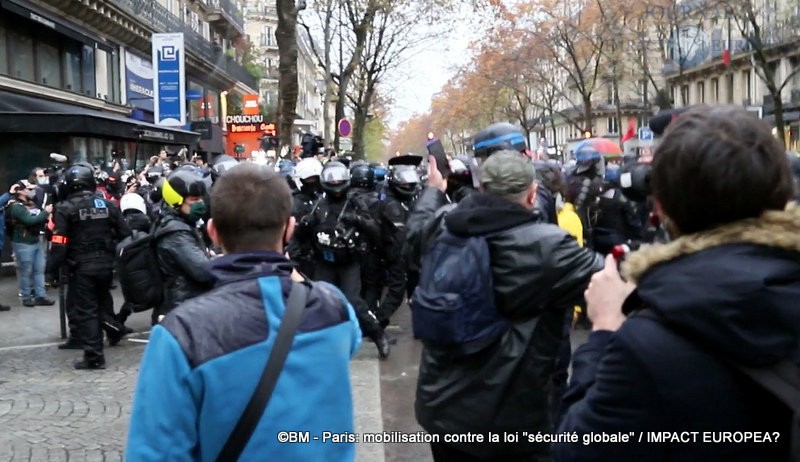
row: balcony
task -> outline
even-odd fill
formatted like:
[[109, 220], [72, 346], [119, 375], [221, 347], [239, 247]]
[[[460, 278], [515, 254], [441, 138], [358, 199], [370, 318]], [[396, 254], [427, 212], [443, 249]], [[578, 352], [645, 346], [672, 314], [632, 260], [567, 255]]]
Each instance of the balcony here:
[[244, 21], [242, 11], [236, 3], [232, 0], [205, 0], [209, 7], [206, 19], [213, 28], [225, 36], [226, 38], [233, 39], [237, 38], [245, 34], [244, 25]]
[[253, 89], [258, 88], [258, 81], [239, 64], [226, 58], [218, 44], [212, 43], [175, 15], [154, 0], [88, 0], [81, 2], [70, 0], [43, 0], [62, 11], [67, 16], [78, 18], [132, 49], [136, 49], [148, 54], [151, 46], [151, 33], [183, 33], [187, 54], [187, 66], [208, 74], [209, 78], [221, 86], [230, 86], [232, 81], [238, 80]]

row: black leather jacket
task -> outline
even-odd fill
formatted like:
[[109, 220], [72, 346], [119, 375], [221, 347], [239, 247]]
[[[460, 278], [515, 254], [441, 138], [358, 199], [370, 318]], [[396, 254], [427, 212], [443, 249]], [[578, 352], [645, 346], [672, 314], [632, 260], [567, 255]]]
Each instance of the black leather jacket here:
[[[566, 309], [580, 300], [592, 274], [603, 267], [603, 258], [591, 250], [579, 247], [573, 238], [555, 225], [539, 223], [530, 210], [501, 198], [481, 193], [471, 194], [441, 218], [430, 210], [443, 199], [435, 192], [425, 191], [412, 217], [414, 232], [410, 225], [408, 236], [417, 239], [418, 248], [426, 250], [439, 231], [432, 226], [446, 226], [450, 232], [461, 235], [492, 235], [487, 238], [490, 250], [495, 298], [498, 311], [512, 321], [512, 327], [495, 346], [467, 359], [455, 361], [445, 352], [426, 347], [422, 351], [415, 409], [418, 422], [430, 433], [453, 433], [524, 432], [552, 432], [548, 402], [555, 361], [561, 341]], [[529, 443], [521, 438], [518, 444], [500, 443], [460, 445], [459, 449], [478, 457], [497, 457], [513, 454], [547, 453], [549, 445]]]
[[165, 205], [162, 209], [162, 215], [155, 229], [156, 247], [159, 266], [165, 282], [165, 289], [164, 300], [159, 310], [163, 315], [182, 302], [205, 292], [211, 288], [212, 276], [208, 264], [210, 258], [206, 251], [202, 238], [197, 230], [179, 217], [175, 211]]

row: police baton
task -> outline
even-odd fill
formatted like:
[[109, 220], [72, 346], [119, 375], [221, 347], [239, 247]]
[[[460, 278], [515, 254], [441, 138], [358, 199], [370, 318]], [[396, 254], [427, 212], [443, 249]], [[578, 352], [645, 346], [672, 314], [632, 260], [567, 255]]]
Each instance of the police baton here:
[[59, 270], [58, 278], [59, 300], [59, 309], [60, 327], [61, 339], [67, 339], [66, 318], [66, 270], [63, 266]]

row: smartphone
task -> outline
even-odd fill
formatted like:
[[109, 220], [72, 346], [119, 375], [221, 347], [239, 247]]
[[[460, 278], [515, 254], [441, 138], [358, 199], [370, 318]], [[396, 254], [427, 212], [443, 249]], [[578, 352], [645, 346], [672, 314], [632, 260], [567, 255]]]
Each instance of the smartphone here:
[[445, 150], [440, 140], [436, 140], [428, 141], [427, 146], [428, 153], [435, 158], [437, 167], [443, 177], [447, 178], [451, 172]]

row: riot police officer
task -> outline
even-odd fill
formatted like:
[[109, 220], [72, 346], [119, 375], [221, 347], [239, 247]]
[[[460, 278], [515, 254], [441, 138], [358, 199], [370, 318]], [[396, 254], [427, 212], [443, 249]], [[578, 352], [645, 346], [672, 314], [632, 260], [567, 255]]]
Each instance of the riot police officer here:
[[590, 217], [592, 221], [592, 248], [596, 251], [605, 255], [610, 254], [614, 246], [633, 241], [640, 241], [642, 237], [642, 225], [636, 205], [625, 197], [620, 188], [620, 172], [619, 165], [611, 163], [605, 169], [603, 190], [594, 206], [590, 211]]
[[386, 197], [383, 203], [383, 244], [386, 256], [387, 278], [387, 292], [381, 305], [380, 320], [383, 325], [387, 325], [392, 314], [397, 310], [404, 300], [406, 294], [410, 294], [418, 281], [418, 275], [409, 271], [408, 263], [404, 251], [406, 224], [419, 189], [420, 179], [416, 167], [409, 165], [397, 165], [390, 168]]
[[[300, 160], [295, 168], [295, 174], [300, 184], [298, 189], [293, 192], [293, 206], [292, 215], [298, 223], [311, 212], [314, 206], [320, 198], [322, 193], [320, 178], [323, 168], [319, 160], [313, 157]], [[288, 244], [287, 249], [291, 259], [295, 262], [300, 272], [310, 278], [314, 278], [313, 247], [310, 242], [302, 242], [294, 235]]]
[[576, 161], [576, 166], [568, 176], [567, 187], [571, 189], [575, 199], [574, 206], [581, 220], [584, 230], [584, 242], [591, 244], [592, 240], [592, 218], [590, 214], [603, 190], [603, 185], [605, 173], [605, 162], [603, 156], [591, 146], [586, 146], [575, 153]]
[[116, 243], [130, 234], [119, 209], [112, 201], [95, 196], [96, 183], [93, 167], [87, 163], [75, 163], [65, 173], [65, 185], [68, 197], [56, 206], [52, 244], [47, 264], [50, 275], [55, 273], [65, 264], [69, 272], [68, 284], [70, 308], [84, 351], [84, 358], [75, 362], [75, 369], [105, 369], [102, 329], [106, 329], [110, 341], [119, 340], [124, 333], [121, 328], [114, 329], [109, 322], [103, 322], [102, 305], [110, 296], [114, 256]]
[[315, 275], [316, 279], [334, 284], [340, 289], [355, 309], [362, 331], [367, 336], [375, 342], [382, 359], [388, 357], [390, 350], [389, 342], [375, 315], [371, 313], [361, 296], [361, 271], [360, 258], [368, 249], [368, 238], [376, 242], [380, 237], [380, 227], [370, 216], [368, 207], [355, 196], [347, 194], [351, 181], [350, 172], [344, 164], [336, 161], [330, 161], [322, 168], [321, 183], [325, 196], [317, 202], [310, 213], [297, 224], [296, 233], [299, 240], [313, 245], [314, 249]]
[[[361, 257], [362, 295], [369, 310], [375, 313], [379, 313], [378, 306], [384, 284], [384, 249], [381, 241], [368, 240], [368, 251]], [[355, 197], [366, 205], [373, 220], [380, 224], [382, 219], [382, 203], [378, 194], [375, 190], [375, 180], [374, 171], [370, 165], [363, 161], [356, 161], [350, 166], [351, 178], [351, 187], [348, 194]]]

